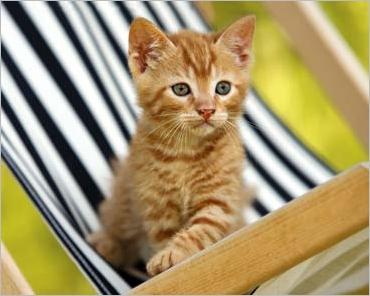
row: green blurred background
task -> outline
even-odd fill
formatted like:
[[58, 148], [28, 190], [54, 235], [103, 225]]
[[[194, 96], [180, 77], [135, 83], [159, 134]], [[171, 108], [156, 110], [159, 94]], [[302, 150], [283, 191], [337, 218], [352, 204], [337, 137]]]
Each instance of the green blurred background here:
[[[219, 29], [240, 17], [252, 13], [257, 16], [257, 28], [254, 47], [255, 51], [255, 63], [252, 77], [254, 85], [268, 104], [311, 149], [338, 171], [346, 169], [354, 164], [368, 159], [367, 151], [356, 138], [344, 120], [333, 106], [325, 93], [294, 49], [286, 36], [270, 16], [261, 2], [213, 2], [212, 5], [215, 13], [214, 28]], [[37, 294], [93, 294], [94, 290], [89, 283], [81, 274], [53, 236], [8, 169], [3, 163], [1, 168], [2, 184], [1, 188], [2, 198], [2, 238], [13, 257]], [[351, 47], [366, 71], [368, 73], [368, 2], [321, 2], [320, 6]]]

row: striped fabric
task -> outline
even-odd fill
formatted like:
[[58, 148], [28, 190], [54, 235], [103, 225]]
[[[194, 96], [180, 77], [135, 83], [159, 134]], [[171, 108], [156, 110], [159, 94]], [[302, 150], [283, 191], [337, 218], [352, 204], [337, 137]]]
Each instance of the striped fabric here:
[[[111, 159], [115, 156], [121, 158], [125, 156], [140, 112], [135, 101], [135, 93], [127, 65], [128, 33], [129, 25], [134, 17], [145, 16], [170, 33], [185, 28], [201, 31], [209, 30], [192, 3], [183, 1], [165, 2], [156, 1], [150, 2], [129, 1], [125, 2], [68, 2], [51, 2], [2, 2], [1, 19], [2, 44], [1, 49], [1, 78], [2, 116], [1, 120], [2, 156], [58, 238], [100, 293], [105, 294], [123, 293], [143, 280], [134, 270], [119, 274], [100, 258], [85, 242], [85, 235], [101, 227], [96, 212], [99, 203], [109, 195], [109, 186], [112, 175]], [[248, 95], [246, 111], [240, 123], [240, 130], [245, 143], [249, 164], [245, 172], [245, 181], [255, 188], [257, 197], [251, 209], [246, 211], [246, 219], [251, 222], [276, 209], [315, 186], [329, 179], [335, 173], [305, 147], [267, 107], [253, 89]]]
[[253, 294], [256, 295], [349, 295], [364, 294], [358, 292], [362, 289], [369, 286], [369, 229], [368, 227], [346, 238], [337, 244], [302, 262], [290, 269], [262, 284]]

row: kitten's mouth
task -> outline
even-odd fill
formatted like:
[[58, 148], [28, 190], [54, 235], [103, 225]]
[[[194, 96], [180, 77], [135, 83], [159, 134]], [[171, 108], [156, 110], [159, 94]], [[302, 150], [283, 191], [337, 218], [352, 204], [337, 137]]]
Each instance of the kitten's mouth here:
[[188, 120], [186, 121], [189, 127], [190, 132], [195, 134], [196, 135], [203, 135], [211, 133], [217, 129], [221, 124], [220, 120], [201, 120], [197, 119], [199, 120]]
[[205, 121], [203, 122], [202, 122], [195, 127], [197, 128], [201, 128], [214, 127], [214, 125], [209, 122]]

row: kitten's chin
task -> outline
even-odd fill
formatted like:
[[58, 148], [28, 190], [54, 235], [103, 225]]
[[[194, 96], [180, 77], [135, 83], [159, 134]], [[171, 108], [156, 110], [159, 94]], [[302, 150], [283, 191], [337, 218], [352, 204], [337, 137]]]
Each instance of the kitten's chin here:
[[200, 137], [209, 135], [215, 131], [216, 129], [217, 128], [213, 125], [209, 123], [205, 122], [202, 123], [196, 126], [191, 128], [191, 132], [195, 135]]

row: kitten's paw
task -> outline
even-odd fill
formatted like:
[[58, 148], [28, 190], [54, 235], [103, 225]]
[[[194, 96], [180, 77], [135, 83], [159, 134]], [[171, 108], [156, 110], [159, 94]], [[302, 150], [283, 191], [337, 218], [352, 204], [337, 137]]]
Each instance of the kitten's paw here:
[[104, 232], [100, 231], [92, 234], [87, 237], [88, 242], [103, 258], [115, 267], [119, 267], [121, 265], [124, 258], [122, 257], [124, 256], [122, 247], [120, 243], [113, 239], [108, 235]]
[[148, 274], [151, 276], [154, 276], [166, 270], [184, 260], [187, 256], [183, 251], [178, 248], [165, 248], [164, 250], [160, 251], [151, 258], [146, 266]]

